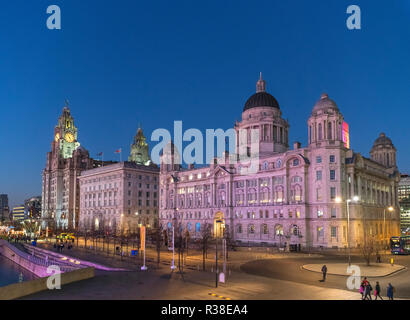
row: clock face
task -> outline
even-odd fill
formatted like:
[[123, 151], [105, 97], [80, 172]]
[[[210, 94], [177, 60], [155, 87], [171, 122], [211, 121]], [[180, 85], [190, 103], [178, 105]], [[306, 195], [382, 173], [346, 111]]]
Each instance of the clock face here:
[[60, 135], [58, 132], [55, 136], [55, 140], [56, 142], [60, 139]]
[[74, 138], [73, 134], [69, 133], [65, 134], [65, 140], [70, 143], [74, 142]]

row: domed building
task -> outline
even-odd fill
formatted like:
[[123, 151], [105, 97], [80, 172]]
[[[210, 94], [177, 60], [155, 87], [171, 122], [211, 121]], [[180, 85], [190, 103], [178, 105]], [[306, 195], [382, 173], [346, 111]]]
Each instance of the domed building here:
[[[172, 162], [172, 155], [181, 153], [172, 144], [170, 165], [161, 162], [159, 217], [163, 230], [188, 233], [191, 238], [201, 238], [209, 230], [214, 237], [225, 237], [238, 244], [263, 243], [289, 250], [300, 250], [304, 248], [332, 248], [363, 247], [370, 241], [379, 246], [387, 245], [391, 235], [399, 235], [399, 214], [397, 196], [398, 171], [395, 162], [396, 156], [393, 144], [382, 136], [377, 140], [369, 158], [351, 150], [349, 135], [349, 127], [335, 101], [325, 92], [314, 105], [307, 123], [307, 145], [303, 148], [299, 142], [294, 142], [291, 149], [289, 145], [289, 122], [282, 117], [282, 111], [291, 112], [279, 104], [278, 100], [266, 90], [266, 83], [261, 74], [256, 85], [256, 93], [251, 95], [243, 106], [241, 120], [235, 123], [236, 145], [234, 154], [224, 153], [221, 158], [215, 158], [208, 166], [196, 167], [192, 163], [185, 168]], [[395, 209], [384, 217], [387, 208], [391, 206]]]
[[393, 144], [390, 138], [386, 137], [385, 133], [380, 133], [380, 136], [376, 139], [372, 148], [370, 152], [371, 158], [373, 160], [380, 163], [389, 168], [396, 167], [396, 149]]

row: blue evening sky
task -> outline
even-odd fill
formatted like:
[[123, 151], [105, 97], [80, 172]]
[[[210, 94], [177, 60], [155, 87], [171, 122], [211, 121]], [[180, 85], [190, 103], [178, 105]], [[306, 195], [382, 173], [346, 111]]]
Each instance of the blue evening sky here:
[[[314, 104], [325, 91], [335, 100], [349, 125], [352, 149], [366, 156], [380, 132], [386, 132], [398, 150], [398, 164], [402, 172], [410, 172], [409, 124], [410, 114], [410, 0], [360, 1], [356, 0], [244, 1], [147, 1], [125, 0], [120, 1], [82, 0], [16, 0], [2, 2], [0, 9], [0, 100], [1, 110], [0, 193], [8, 193], [11, 205], [19, 204], [27, 197], [41, 194], [41, 175], [53, 136], [53, 130], [67, 97], [79, 131], [79, 141], [93, 156], [102, 151], [107, 159], [117, 160], [114, 149], [123, 147], [123, 158], [128, 156], [130, 144], [140, 122], [147, 137], [157, 128], [172, 129], [174, 120], [183, 120], [184, 129], [231, 128], [240, 117], [245, 100], [255, 92], [255, 83], [261, 70], [267, 82], [267, 89], [279, 102], [284, 117], [290, 120], [290, 142], [298, 140], [307, 145], [307, 120]], [[346, 8], [352, 4], [360, 5], [362, 12], [362, 30], [348, 30], [346, 26]], [[62, 30], [47, 30], [46, 25], [46, 7], [53, 4], [59, 5], [62, 12]]]

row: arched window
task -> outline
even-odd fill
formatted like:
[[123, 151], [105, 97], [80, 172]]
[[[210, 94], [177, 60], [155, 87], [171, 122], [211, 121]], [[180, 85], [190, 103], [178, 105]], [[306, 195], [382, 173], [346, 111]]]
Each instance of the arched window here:
[[190, 233], [192, 229], [192, 223], [190, 222], [189, 221], [187, 225], [187, 229]]
[[322, 126], [320, 123], [318, 126], [318, 140], [322, 140]]
[[200, 232], [200, 223], [198, 223], [200, 222], [196, 223], [196, 229], [195, 227], [196, 232]]

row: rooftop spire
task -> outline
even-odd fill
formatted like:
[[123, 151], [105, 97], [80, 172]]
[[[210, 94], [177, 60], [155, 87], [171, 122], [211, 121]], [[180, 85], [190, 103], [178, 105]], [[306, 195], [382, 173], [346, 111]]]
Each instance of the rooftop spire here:
[[257, 93], [261, 92], [265, 92], [266, 90], [266, 82], [263, 80], [262, 76], [262, 72], [260, 72], [260, 75], [259, 79], [256, 84], [256, 91]]

